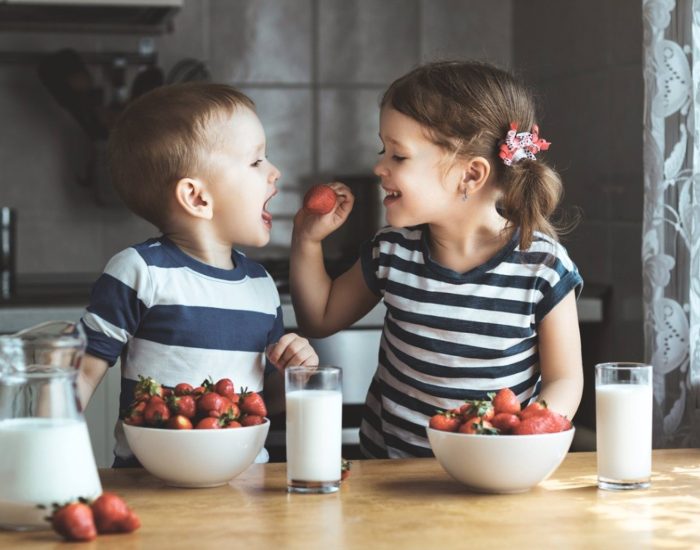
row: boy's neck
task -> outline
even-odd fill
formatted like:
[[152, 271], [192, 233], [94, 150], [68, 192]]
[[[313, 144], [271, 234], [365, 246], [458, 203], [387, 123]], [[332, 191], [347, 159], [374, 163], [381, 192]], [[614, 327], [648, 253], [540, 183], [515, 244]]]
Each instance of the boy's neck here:
[[172, 232], [164, 232], [164, 235], [186, 254], [199, 261], [208, 265], [222, 269], [232, 269], [236, 267], [232, 257], [232, 244], [223, 242], [211, 237], [203, 238], [202, 236], [174, 231]]

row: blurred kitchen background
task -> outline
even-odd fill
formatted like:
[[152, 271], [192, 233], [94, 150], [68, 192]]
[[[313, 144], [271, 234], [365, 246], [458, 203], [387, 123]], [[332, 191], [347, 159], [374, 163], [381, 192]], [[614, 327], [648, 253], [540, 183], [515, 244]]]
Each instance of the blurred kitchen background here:
[[[155, 229], [126, 210], [112, 192], [100, 164], [104, 140], [77, 114], [61, 106], [49, 84], [60, 59], [48, 56], [66, 48], [78, 53], [91, 77], [91, 97], [105, 121], [137, 92], [137, 75], [146, 71], [169, 82], [206, 78], [235, 85], [253, 98], [267, 133], [269, 158], [281, 169], [280, 194], [271, 202], [274, 222], [270, 247], [247, 252], [284, 272], [293, 216], [308, 185], [331, 177], [349, 180], [361, 200], [354, 222], [327, 245], [336, 270], [348, 264], [362, 240], [382, 223], [381, 196], [370, 173], [378, 151], [378, 101], [387, 84], [422, 61], [445, 58], [474, 58], [492, 62], [521, 74], [539, 92], [541, 133], [554, 144], [546, 156], [562, 174], [565, 184], [564, 211], [580, 210], [581, 223], [562, 239], [587, 282], [580, 312], [587, 386], [576, 425], [594, 427], [592, 369], [600, 360], [644, 360], [641, 246], [643, 203], [642, 126], [643, 105], [641, 0], [528, 0], [187, 0], [176, 2], [145, 0], [127, 16], [95, 6], [99, 0], [65, 14], [11, 2], [0, 2], [0, 204], [16, 212], [15, 293], [0, 306], [0, 332], [13, 330], [41, 315], [53, 317], [83, 306], [90, 284], [115, 252], [156, 234]], [[115, 415], [116, 396], [106, 394], [98, 406]], [[379, 319], [354, 328], [378, 334]], [[90, 431], [111, 430], [110, 421], [98, 420]], [[591, 439], [579, 441], [579, 448], [590, 448]], [[360, 359], [373, 369], [372, 357]]]

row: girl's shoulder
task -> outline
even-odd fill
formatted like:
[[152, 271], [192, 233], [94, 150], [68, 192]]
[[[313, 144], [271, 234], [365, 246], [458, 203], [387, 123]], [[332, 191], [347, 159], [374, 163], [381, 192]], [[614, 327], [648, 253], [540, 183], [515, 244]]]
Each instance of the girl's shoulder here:
[[550, 236], [535, 230], [533, 234], [533, 240], [529, 248], [523, 251], [518, 246], [517, 250], [521, 254], [532, 257], [539, 257], [540, 261], [538, 262], [547, 265], [558, 261], [562, 263], [568, 268], [573, 268], [574, 264], [570, 257], [568, 252], [562, 243]]

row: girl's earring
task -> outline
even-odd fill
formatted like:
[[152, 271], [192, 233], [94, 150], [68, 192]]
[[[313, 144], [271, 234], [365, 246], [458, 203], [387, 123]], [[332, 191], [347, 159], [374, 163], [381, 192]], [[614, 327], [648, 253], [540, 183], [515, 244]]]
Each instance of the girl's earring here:
[[462, 197], [462, 200], [463, 202], [468, 200], [468, 195], [466, 190], [466, 188]]

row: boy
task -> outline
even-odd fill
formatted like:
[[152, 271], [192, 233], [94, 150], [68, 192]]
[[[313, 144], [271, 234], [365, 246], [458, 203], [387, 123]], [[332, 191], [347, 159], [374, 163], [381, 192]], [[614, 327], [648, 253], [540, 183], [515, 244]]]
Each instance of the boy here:
[[[205, 378], [232, 378], [236, 386], [261, 391], [264, 387], [281, 397], [282, 378], [276, 371], [291, 365], [316, 365], [318, 358], [306, 339], [284, 332], [280, 299], [274, 282], [262, 266], [235, 250], [233, 245], [262, 247], [269, 242], [272, 217], [266, 207], [277, 191], [274, 185], [281, 173], [266, 158], [265, 134], [250, 98], [228, 86], [209, 83], [192, 83], [160, 87], [138, 99], [124, 111], [110, 134], [109, 161], [113, 184], [128, 208], [159, 228], [163, 235], [131, 247], [113, 257], [93, 287], [90, 303], [82, 320], [88, 336], [87, 352], [78, 381], [79, 397], [85, 406], [108, 368], [121, 356], [122, 377], [120, 407], [123, 411], [130, 404], [139, 375], [150, 376], [169, 388], [183, 381], [196, 386]], [[115, 466], [127, 466], [135, 463], [119, 421], [116, 428]]]

